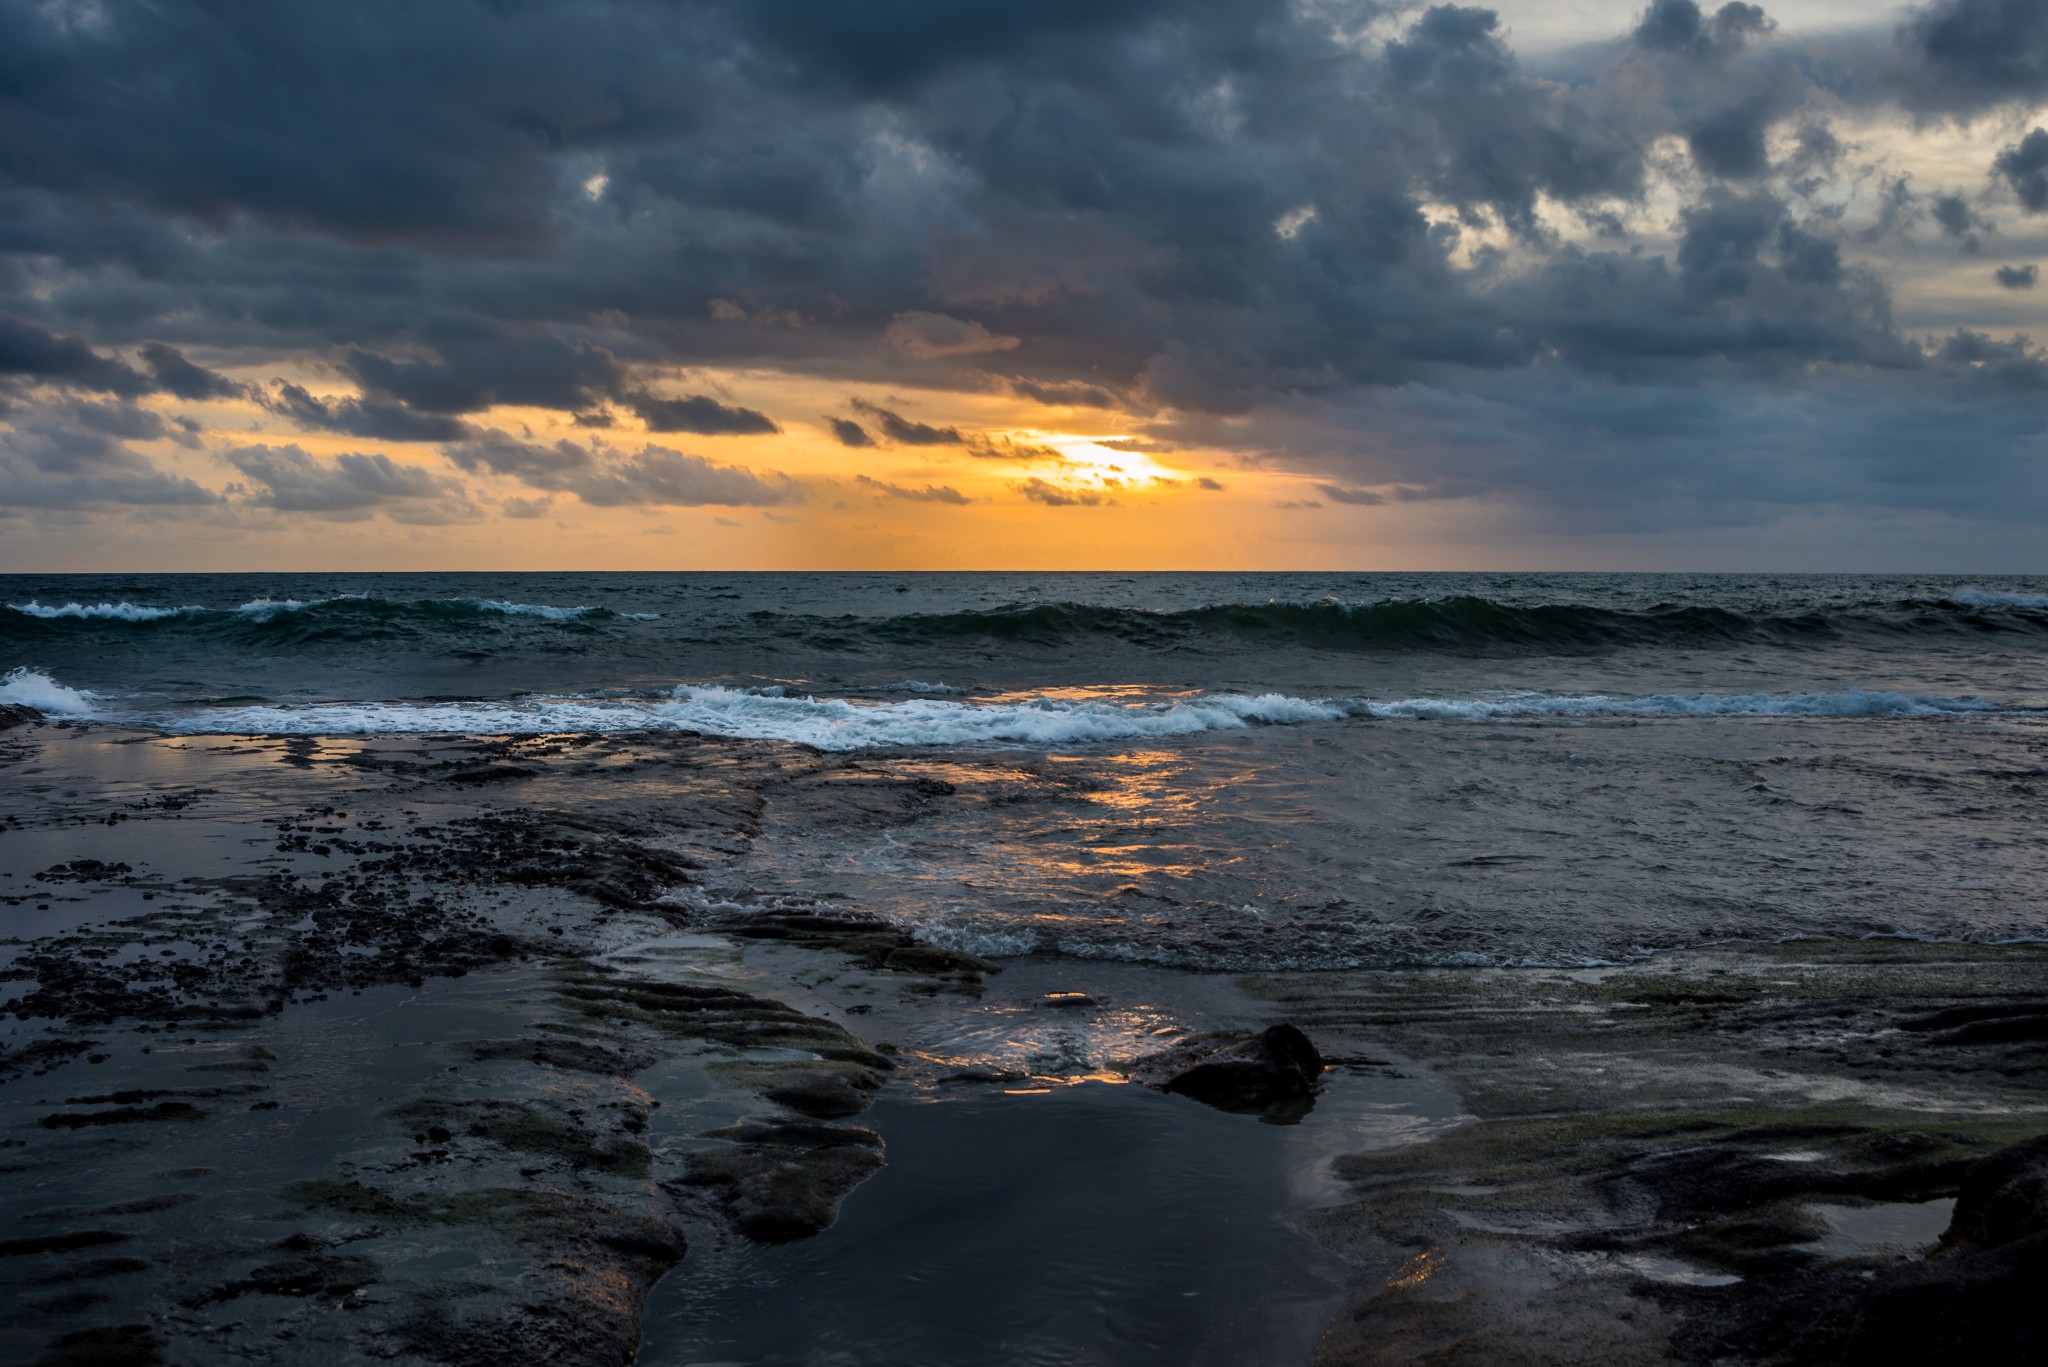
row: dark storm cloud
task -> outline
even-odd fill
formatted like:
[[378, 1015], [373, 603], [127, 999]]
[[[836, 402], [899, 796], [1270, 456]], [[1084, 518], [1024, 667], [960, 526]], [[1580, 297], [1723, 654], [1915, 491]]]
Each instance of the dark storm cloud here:
[[1974, 253], [1982, 250], [1982, 234], [1993, 230], [1993, 225], [1974, 208], [1965, 197], [1959, 194], [1942, 194], [1934, 197], [1929, 206], [1930, 215], [1945, 236], [1957, 240], [1965, 251]]
[[1330, 483], [1320, 483], [1316, 486], [1324, 495], [1334, 501], [1342, 504], [1366, 506], [1376, 506], [1387, 502], [1386, 496], [1370, 490], [1352, 488]]
[[2035, 0], [1938, 0], [1919, 9], [1899, 32], [1900, 44], [1909, 58], [1907, 99], [1917, 108], [1972, 114], [2006, 102], [2035, 103], [2048, 96], [2048, 7]]
[[257, 396], [263, 406], [304, 428], [387, 441], [412, 442], [459, 442], [471, 435], [468, 424], [443, 414], [416, 411], [381, 399], [345, 398], [330, 402], [317, 399], [301, 386], [279, 381], [275, 394]]
[[1640, 130], [1612, 117], [1616, 110], [1583, 93], [1526, 78], [1502, 39], [1497, 14], [1486, 9], [1437, 4], [1425, 11], [1405, 34], [1384, 47], [1392, 97], [1411, 110], [1426, 111], [1429, 123], [1410, 132], [1422, 136], [1423, 168], [1439, 192], [1458, 205], [1491, 208], [1516, 227], [1529, 227], [1539, 191], [1570, 201], [1635, 195], [1641, 187], [1646, 149]]
[[681, 432], [703, 435], [777, 434], [782, 429], [763, 413], [742, 407], [725, 405], [707, 396], [695, 395], [677, 399], [664, 399], [648, 394], [634, 394], [623, 400], [652, 432]]
[[648, 444], [631, 455], [594, 451], [566, 440], [549, 445], [520, 441], [496, 431], [477, 440], [445, 448], [447, 457], [462, 470], [508, 476], [540, 491], [570, 493], [595, 506], [777, 506], [805, 501], [802, 488], [783, 474], [760, 475], [743, 467], [717, 464], [699, 456]]
[[874, 444], [872, 436], [858, 423], [850, 420], [828, 416], [827, 421], [835, 438], [840, 445], [853, 448], [869, 447]]
[[599, 506], [695, 506], [764, 507], [804, 502], [803, 490], [783, 476], [764, 477], [742, 467], [718, 465], [702, 457], [650, 445], [623, 459], [608, 461], [596, 469], [568, 481], [566, 487], [585, 502]]
[[6, 428], [0, 428], [0, 506], [58, 509], [115, 506], [146, 507], [196, 507], [217, 503], [220, 496], [182, 476], [167, 473], [124, 443], [172, 434], [161, 416], [123, 402], [72, 401], [30, 403], [9, 414]]
[[437, 355], [395, 357], [359, 348], [348, 348], [336, 359], [366, 391], [429, 413], [462, 414], [504, 404], [567, 410], [586, 408], [602, 398], [619, 394], [626, 382], [626, 369], [610, 350], [587, 341], [492, 327], [447, 327], [424, 330], [421, 338]]
[[876, 491], [879, 495], [907, 501], [965, 505], [974, 501], [950, 486], [925, 485], [921, 490], [880, 481], [864, 475], [856, 475], [856, 483]]
[[1775, 25], [1760, 6], [1737, 1], [1722, 5], [1710, 19], [1694, 0], [1654, 0], [1641, 16], [1632, 35], [1636, 42], [1649, 49], [1698, 57], [1721, 55], [1740, 48], [1747, 40], [1769, 32]]
[[896, 444], [914, 446], [959, 445], [966, 440], [955, 426], [939, 427], [911, 420], [892, 410], [875, 405], [865, 400], [852, 399], [851, 406], [874, 421], [886, 439]]
[[123, 361], [98, 354], [82, 337], [58, 335], [29, 320], [0, 311], [0, 375], [25, 377], [32, 380], [61, 384], [101, 392], [134, 395], [146, 392], [152, 384]]
[[1059, 486], [1036, 477], [1012, 486], [1014, 490], [1032, 502], [1053, 507], [1097, 506], [1116, 501], [1097, 490]]
[[2033, 213], [2048, 212], [2048, 129], [2035, 128], [2017, 144], [2006, 148], [1992, 163], [1992, 172], [2005, 180], [2026, 210]]
[[[880, 394], [951, 388], [1117, 410], [1246, 454], [1309, 461], [1337, 487], [1452, 488], [1613, 510], [1616, 486], [1712, 508], [1888, 495], [1911, 479], [1803, 483], [1743, 457], [1688, 480], [1737, 412], [1779, 413], [1801, 393], [1837, 427], [1803, 433], [1816, 449], [1866, 427], [1857, 384], [1913, 397], [1990, 464], [2024, 450], [2019, 411], [1983, 405], [1989, 363], [1932, 358], [1900, 333], [1881, 274], [1855, 258], [1961, 219], [1898, 179], [1886, 222], [1828, 217], [1829, 190], [1880, 184], [1870, 155], [1827, 131], [1835, 106], [1969, 117], [2041, 97], [2045, 51], [2039, 0], [1940, 0], [1857, 48], [1797, 50], [1755, 5], [1661, 0], [1569, 80], [1528, 69], [1488, 9], [1322, 0], [1051, 0], [992, 6], [940, 0], [585, 0], [574, 6], [459, 0], [435, 4], [112, 0], [51, 6], [0, 3], [0, 403], [92, 438], [89, 422], [21, 406], [48, 389], [166, 406], [249, 394], [188, 355], [242, 374], [291, 363], [336, 366], [361, 392], [333, 398], [272, 386], [261, 401], [298, 427], [384, 441], [441, 441], [457, 466], [598, 503], [773, 505], [802, 497], [795, 483], [669, 450], [545, 445], [478, 431], [477, 415], [501, 404], [703, 434], [774, 430], [766, 415], [704, 397], [653, 398], [692, 366], [775, 368]], [[938, 446], [1009, 460], [1060, 457], [909, 417], [893, 399], [827, 422], [843, 445]], [[1313, 431], [1300, 413], [1359, 423], [1393, 402], [1416, 450], [1457, 467], [1378, 469], [1351, 431]], [[1997, 181], [2033, 208], [2048, 202], [2031, 134], [1998, 160]], [[2010, 205], [2001, 192], [1973, 206], [1967, 242]], [[1683, 142], [1699, 175], [1656, 160], [1665, 139]], [[1589, 456], [1559, 459], [1576, 423]], [[1670, 420], [1643, 426], [1650, 393]]]
[[[442, 521], [461, 499], [461, 488], [445, 478], [418, 467], [399, 464], [383, 453], [346, 453], [330, 458], [314, 457], [293, 443], [280, 446], [258, 445], [230, 449], [222, 453], [224, 459], [263, 488], [254, 500], [258, 505], [280, 511], [346, 519], [364, 516], [373, 511], [410, 511], [418, 521], [420, 513], [429, 512], [427, 520]], [[444, 505], [429, 511], [428, 502]]]
[[182, 399], [196, 401], [245, 397], [246, 387], [190, 361], [178, 348], [152, 340], [140, 348], [141, 357], [153, 377], [157, 389]]
[[2019, 265], [2002, 265], [1994, 269], [1993, 275], [1996, 284], [2007, 290], [2027, 290], [2035, 287], [2039, 277], [2038, 266], [2032, 262]]
[[1011, 392], [1047, 405], [1065, 405], [1106, 408], [1115, 408], [1128, 401], [1128, 397], [1119, 395], [1102, 386], [1081, 381], [1048, 381], [1014, 380], [1010, 382]]

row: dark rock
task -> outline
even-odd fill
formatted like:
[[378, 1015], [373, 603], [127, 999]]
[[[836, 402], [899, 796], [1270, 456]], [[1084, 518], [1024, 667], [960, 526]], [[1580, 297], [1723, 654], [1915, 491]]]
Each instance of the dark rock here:
[[693, 1156], [683, 1185], [709, 1189], [718, 1199], [735, 1231], [754, 1242], [783, 1243], [812, 1236], [835, 1222], [839, 1200], [883, 1165], [882, 1138], [866, 1128], [781, 1120], [741, 1122], [703, 1136], [733, 1142], [730, 1149]]
[[479, 765], [457, 769], [446, 776], [448, 782], [466, 784], [486, 784], [533, 777], [538, 772], [533, 769], [512, 765]]
[[857, 1114], [868, 1105], [870, 1087], [864, 1088], [848, 1077], [827, 1073], [806, 1073], [765, 1088], [761, 1094], [767, 1099], [805, 1116], [820, 1119], [843, 1118]]
[[0, 732], [19, 726], [34, 723], [39, 723], [45, 720], [44, 714], [35, 708], [17, 704], [0, 704]]
[[1903, 1030], [1933, 1033], [1932, 1042], [1939, 1045], [1967, 1045], [2048, 1042], [2048, 1001], [2022, 1000], [1963, 1005], [1909, 1018], [1899, 1022]]
[[2048, 1001], [2010, 1001], [1991, 1003], [1977, 1003], [1949, 1008], [1900, 1020], [1901, 1029], [1921, 1032], [1942, 1031], [1981, 1021], [2027, 1016], [2048, 1016]]
[[46, 1253], [62, 1253], [124, 1241], [133, 1237], [130, 1233], [102, 1230], [86, 1230], [52, 1235], [0, 1241], [0, 1257], [27, 1256]]
[[52, 1129], [77, 1128], [167, 1120], [198, 1120], [204, 1113], [198, 1108], [185, 1102], [161, 1102], [152, 1107], [123, 1107], [106, 1111], [71, 1113], [57, 1113], [45, 1116], [39, 1121], [42, 1127]]
[[1186, 1037], [1166, 1051], [1137, 1060], [1130, 1075], [1143, 1084], [1187, 1096], [1223, 1110], [1243, 1114], [1259, 1114], [1268, 1119], [1285, 1123], [1300, 1119], [1313, 1105], [1316, 1083], [1324, 1069], [1322, 1057], [1311, 1041], [1296, 1027], [1282, 1023], [1255, 1034], [1239, 1031], [1207, 1032]]
[[2048, 1233], [2048, 1134], [1996, 1152], [1971, 1164], [1964, 1171], [1950, 1228], [1944, 1237], [1943, 1248], [1988, 1249]]
[[1950, 1227], [1938, 1249], [1925, 1260], [1885, 1273], [1871, 1290], [1849, 1334], [1842, 1360], [1857, 1367], [1900, 1362], [1973, 1361], [1991, 1363], [2048, 1361], [2048, 1323], [2039, 1312], [2040, 1287], [2048, 1284], [2048, 1135], [2001, 1150], [1966, 1167]]
[[1096, 1007], [1097, 1003], [1093, 998], [1084, 993], [1076, 991], [1049, 992], [1040, 999], [1040, 1006], [1055, 1009], [1083, 1009]]
[[147, 1325], [136, 1324], [88, 1329], [65, 1334], [32, 1363], [30, 1367], [156, 1367], [164, 1361], [160, 1345], [153, 1330]]

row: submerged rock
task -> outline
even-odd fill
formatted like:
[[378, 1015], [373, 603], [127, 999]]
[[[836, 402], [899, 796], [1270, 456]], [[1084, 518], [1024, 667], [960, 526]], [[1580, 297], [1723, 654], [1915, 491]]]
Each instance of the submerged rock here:
[[1260, 1032], [1216, 1031], [1187, 1036], [1165, 1051], [1136, 1060], [1130, 1075], [1143, 1084], [1178, 1093], [1231, 1113], [1257, 1114], [1282, 1124], [1297, 1120], [1313, 1106], [1316, 1083], [1325, 1067], [1320, 1053], [1301, 1030], [1283, 1022]]

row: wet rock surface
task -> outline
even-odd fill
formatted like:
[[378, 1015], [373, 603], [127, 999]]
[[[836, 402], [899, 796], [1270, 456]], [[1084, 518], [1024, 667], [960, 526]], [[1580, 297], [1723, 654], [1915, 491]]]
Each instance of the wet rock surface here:
[[[2034, 1330], [2012, 1290], [2039, 1282], [2039, 1163], [2021, 1144], [2048, 1126], [2041, 1034], [2048, 950], [1873, 944], [1676, 955], [1622, 970], [1309, 974], [1251, 982], [1264, 1003], [1201, 1024], [1286, 1019], [1286, 1029], [1195, 1034], [1169, 1003], [1056, 975], [988, 1016], [987, 1037], [899, 1050], [897, 1002], [951, 1018], [986, 1005], [992, 963], [925, 943], [849, 904], [782, 904], [745, 859], [766, 825], [889, 833], [968, 799], [963, 767], [693, 737], [345, 742], [88, 735], [62, 726], [17, 727], [0, 738], [0, 1080], [0, 1360], [45, 1363], [326, 1361], [622, 1363], [631, 1360], [647, 1288], [702, 1248], [815, 1234], [886, 1157], [861, 1115], [877, 1091], [914, 1073], [957, 1094], [1128, 1076], [1273, 1119], [1310, 1100], [1325, 1061], [1369, 1075], [1428, 1068], [1455, 1083], [1475, 1121], [1433, 1142], [1338, 1163], [1347, 1195], [1308, 1220], [1365, 1284], [1321, 1350], [1326, 1363], [1475, 1361], [1877, 1362], [1883, 1346], [2026, 1361]], [[1954, 1228], [1938, 1247], [1860, 1245], [1843, 1233], [1849, 1217], [1940, 1213], [1955, 1200]]]
[[895, 822], [944, 794], [792, 747], [703, 740], [181, 740], [43, 728], [10, 732], [0, 792], [0, 991], [8, 1016], [0, 1051], [0, 1250], [0, 1360], [65, 1364], [301, 1360], [617, 1364], [633, 1359], [645, 1293], [700, 1237], [790, 1240], [829, 1226], [844, 1195], [884, 1164], [880, 1137], [851, 1124], [895, 1066], [843, 1024], [775, 996], [775, 984], [740, 981], [732, 931], [834, 953], [915, 991], [972, 993], [991, 964], [919, 945], [891, 925], [855, 914], [753, 923], [666, 900], [676, 888], [745, 851], [770, 800], [823, 805], [843, 821]]
[[1325, 1070], [1322, 1056], [1304, 1033], [1292, 1024], [1280, 1023], [1259, 1032], [1233, 1031], [1204, 1032], [1177, 1040], [1170, 1049], [1135, 1060], [1130, 1071], [1134, 1081], [1186, 1096], [1225, 1111], [1257, 1115], [1281, 1123], [1297, 1119], [1313, 1106], [1317, 1081]]
[[1738, 947], [1668, 956], [1638, 969], [1357, 975], [1264, 980], [1260, 989], [1296, 1022], [1454, 1080], [1474, 1119], [1428, 1145], [1337, 1161], [1353, 1200], [1311, 1213], [1318, 1235], [1366, 1271], [1366, 1284], [1322, 1342], [1320, 1364], [1591, 1363], [1810, 1364], [2040, 1360], [2048, 1340], [2023, 1288], [2041, 1284], [2048, 1067], [2040, 1046], [2005, 1033], [1955, 1041], [1947, 1032], [1976, 1021], [2012, 1019], [2048, 963], [2043, 948], [1864, 944]]

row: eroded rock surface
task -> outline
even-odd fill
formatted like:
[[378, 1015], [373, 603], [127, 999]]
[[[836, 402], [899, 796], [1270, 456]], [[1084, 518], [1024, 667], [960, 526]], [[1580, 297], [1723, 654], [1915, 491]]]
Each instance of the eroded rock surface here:
[[[732, 925], [666, 895], [747, 849], [771, 793], [829, 808], [839, 822], [897, 822], [945, 796], [934, 784], [870, 773], [839, 780], [843, 762], [796, 748], [694, 737], [352, 742], [118, 737], [54, 729], [15, 732], [0, 759], [13, 770], [0, 811], [0, 906], [16, 928], [0, 970], [8, 1021], [0, 1049], [0, 1182], [11, 1192], [0, 1226], [0, 1360], [51, 1363], [352, 1360], [606, 1367], [633, 1359], [646, 1290], [686, 1255], [690, 1231], [785, 1241], [830, 1225], [842, 1197], [884, 1162], [880, 1138], [844, 1121], [864, 1109], [894, 1065], [853, 1032], [745, 978], [730, 929], [830, 950], [916, 989], [972, 992], [990, 964], [919, 946], [892, 926], [857, 914]], [[19, 851], [62, 850], [62, 862], [26, 863]]]

